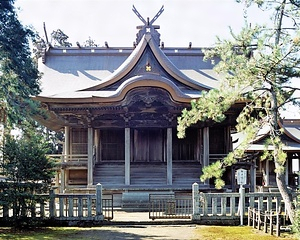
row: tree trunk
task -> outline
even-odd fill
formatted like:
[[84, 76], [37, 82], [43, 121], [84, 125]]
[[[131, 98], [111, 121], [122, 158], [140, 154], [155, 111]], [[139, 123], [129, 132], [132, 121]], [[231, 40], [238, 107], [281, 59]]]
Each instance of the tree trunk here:
[[[275, 136], [280, 137], [278, 134], [280, 132], [280, 128], [278, 124], [279, 119], [278, 114], [278, 102], [277, 95], [275, 90], [272, 85], [271, 89], [272, 99], [272, 115], [271, 126], [273, 126], [273, 136], [271, 136], [275, 148], [273, 157], [274, 157], [276, 177], [277, 186], [281, 194], [283, 200], [285, 204], [285, 208], [292, 224], [294, 223], [295, 208], [294, 208], [292, 196], [289, 193], [285, 179], [285, 174], [283, 170], [284, 164], [279, 158], [279, 148], [278, 143], [274, 142]], [[280, 7], [278, 10], [278, 19], [275, 23], [276, 34], [275, 41], [275, 45], [279, 45], [282, 30], [283, 18], [285, 11], [286, 4], [286, 0], [282, 0]]]
[[[285, 181], [285, 174], [280, 172], [277, 172], [276, 175], [276, 182], [279, 190], [281, 194], [283, 200], [285, 204], [285, 208], [292, 224], [294, 223], [295, 208], [293, 203], [293, 199], [287, 187], [287, 185]], [[275, 160], [275, 164], [276, 168], [280, 166], [279, 165]]]

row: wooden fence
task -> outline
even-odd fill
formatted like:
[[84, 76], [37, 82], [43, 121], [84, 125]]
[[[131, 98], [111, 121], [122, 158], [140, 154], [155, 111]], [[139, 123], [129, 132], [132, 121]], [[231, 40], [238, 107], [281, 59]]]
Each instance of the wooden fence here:
[[265, 233], [269, 232], [272, 236], [273, 234], [275, 229], [276, 235], [278, 238], [280, 235], [280, 227], [281, 217], [279, 212], [267, 211], [260, 211], [254, 208], [249, 207], [248, 210], [248, 226], [253, 226], [253, 228], [259, 228], [257, 229], [261, 230], [262, 226]]

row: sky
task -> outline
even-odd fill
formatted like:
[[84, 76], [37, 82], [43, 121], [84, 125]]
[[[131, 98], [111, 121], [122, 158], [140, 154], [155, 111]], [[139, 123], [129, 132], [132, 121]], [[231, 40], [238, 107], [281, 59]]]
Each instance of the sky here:
[[[44, 38], [43, 22], [45, 22], [48, 37], [50, 38], [52, 31], [60, 29], [69, 37], [68, 41], [74, 45], [77, 41], [82, 44], [90, 37], [100, 46], [103, 46], [106, 40], [111, 47], [131, 47], [135, 39], [137, 31], [136, 26], [142, 25], [141, 20], [132, 11], [133, 4], [144, 19], [152, 19], [163, 5], [164, 11], [154, 24], [160, 26], [161, 41], [163, 41], [166, 47], [185, 47], [191, 42], [193, 47], [203, 47], [212, 46], [216, 40], [216, 36], [229, 37], [229, 25], [234, 31], [238, 32], [244, 24], [244, 5], [236, 3], [235, 0], [16, 0], [15, 6], [19, 8], [18, 15], [23, 24], [28, 25], [32, 25], [39, 33]], [[247, 11], [248, 18], [251, 23], [258, 21], [267, 22], [268, 18], [259, 10], [254, 8]]]

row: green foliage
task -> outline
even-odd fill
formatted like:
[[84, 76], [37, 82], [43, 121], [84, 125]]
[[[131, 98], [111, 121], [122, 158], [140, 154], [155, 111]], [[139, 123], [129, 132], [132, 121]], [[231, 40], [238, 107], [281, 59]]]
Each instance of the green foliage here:
[[30, 228], [39, 226], [43, 223], [36, 219], [35, 218], [36, 214], [40, 214], [40, 212], [36, 212], [36, 208], [35, 208], [37, 204], [45, 204], [46, 201], [49, 200], [49, 195], [45, 195], [44, 193], [48, 192], [49, 186], [43, 183], [24, 182], [20, 183], [14, 182], [0, 182], [0, 190], [1, 188], [0, 197], [0, 205], [3, 206], [3, 210], [6, 208], [13, 211], [13, 216], [5, 220], [15, 228]]
[[0, 92], [0, 104], [1, 122], [6, 122], [10, 124], [21, 122], [25, 117], [35, 115], [38, 111], [38, 103], [33, 101], [30, 97], [36, 95], [40, 92], [39, 83], [39, 74], [37, 67], [32, 59], [29, 44], [29, 40], [35, 37], [35, 35], [32, 30], [23, 26], [18, 20], [15, 10], [13, 6], [14, 0], [0, 1], [0, 82], [1, 87]]
[[51, 180], [54, 175], [54, 164], [46, 155], [49, 151], [48, 143], [44, 140], [42, 135], [29, 129], [26, 133], [25, 131], [22, 136], [18, 139], [13, 138], [11, 135], [6, 135], [5, 138], [4, 145], [1, 150], [2, 150], [3, 159], [0, 166], [3, 170], [3, 174], [7, 177], [7, 181], [0, 184], [0, 205], [6, 206], [14, 211], [14, 215], [12, 219], [15, 227], [23, 227], [32, 224], [34, 220], [32, 210], [36, 203], [43, 203], [46, 199], [45, 195], [40, 195], [48, 192], [51, 185]]
[[[222, 160], [222, 164], [212, 165], [211, 168], [215, 170], [210, 172], [209, 168], [205, 168], [203, 172], [202, 180], [213, 177], [221, 181], [220, 176], [224, 168], [233, 164], [242, 156], [249, 143], [254, 140], [259, 130], [267, 126], [271, 129], [269, 141], [266, 145], [272, 144], [275, 150], [270, 150], [267, 146], [265, 151], [264, 158], [270, 157], [279, 163], [277, 171], [281, 172], [284, 165], [286, 156], [282, 149], [283, 146], [280, 139], [281, 131], [278, 126], [279, 114], [280, 109], [286, 104], [292, 101], [297, 102], [298, 100], [294, 98], [292, 94], [300, 88], [290, 85], [290, 80], [296, 77], [300, 77], [300, 60], [299, 56], [300, 46], [300, 37], [299, 32], [293, 30], [293, 35], [289, 32], [282, 30], [283, 37], [276, 41], [278, 35], [277, 31], [266, 31], [265, 26], [257, 26], [250, 27], [245, 26], [239, 34], [232, 33], [232, 40], [222, 40], [218, 38], [215, 47], [205, 52], [206, 60], [212, 59], [213, 64], [216, 58], [220, 60], [214, 69], [223, 77], [220, 83], [220, 87], [209, 92], [204, 92], [201, 97], [197, 100], [192, 101], [190, 110], [185, 109], [182, 114], [178, 119], [178, 137], [184, 137], [186, 128], [200, 121], [212, 120], [216, 122], [220, 122], [224, 120], [226, 116], [226, 112], [235, 102], [244, 101], [245, 105], [238, 117], [236, 127], [237, 131], [245, 133], [245, 138], [239, 148]], [[258, 4], [263, 7], [263, 1]], [[292, 13], [291, 8], [288, 13]]]
[[49, 148], [49, 154], [59, 154], [63, 152], [63, 147], [62, 143], [64, 140], [64, 133], [62, 132], [55, 132], [50, 130], [46, 128], [43, 128], [46, 140], [48, 142]]
[[[283, 150], [283, 144], [280, 137], [282, 133], [279, 124], [281, 110], [291, 103], [300, 106], [300, 101], [295, 92], [300, 91], [300, 87], [291, 84], [291, 80], [300, 79], [300, 22], [299, 7], [296, 1], [283, 0], [279, 1], [247, 0], [249, 1], [237, 1], [246, 3], [246, 7], [256, 4], [263, 9], [273, 10], [274, 29], [261, 25], [250, 26], [246, 23], [244, 28], [237, 35], [231, 31], [232, 39], [224, 40], [218, 38], [214, 48], [205, 51], [205, 59], [210, 60], [213, 64], [217, 63], [214, 69], [222, 77], [219, 88], [203, 94], [198, 100], [192, 101], [190, 110], [185, 109], [178, 119], [178, 138], [185, 137], [185, 129], [199, 121], [209, 121], [220, 122], [226, 118], [226, 112], [235, 102], [244, 103], [244, 107], [237, 118], [236, 131], [244, 134], [245, 138], [241, 144], [223, 159], [214, 163], [203, 169], [202, 181], [214, 177], [216, 187], [220, 189], [224, 184], [222, 177], [225, 168], [235, 163], [242, 157], [249, 144], [255, 140], [260, 130], [269, 128], [269, 137], [266, 141], [262, 159], [274, 159], [276, 178], [280, 191], [288, 206], [292, 206], [290, 197], [284, 181], [283, 173], [285, 168], [286, 154]], [[289, 217], [293, 223], [293, 208], [288, 207]], [[286, 27], [292, 22], [292, 27]], [[289, 20], [284, 22], [285, 18]]]
[[191, 105], [191, 110], [184, 109], [181, 116], [178, 119], [178, 125], [177, 129], [179, 138], [183, 138], [185, 135], [185, 129], [190, 126], [200, 121], [212, 120], [216, 122], [222, 122], [225, 118], [224, 112], [229, 109], [234, 102], [237, 97], [231, 93], [216, 89], [214, 89], [208, 92], [203, 92], [201, 97], [197, 100], [192, 100]]
[[221, 178], [225, 170], [225, 168], [223, 168], [223, 164], [221, 161], [217, 161], [208, 166], [203, 168], [203, 174], [200, 179], [202, 180], [200, 181], [204, 181], [207, 179], [214, 178], [215, 180], [215, 186], [217, 189], [221, 189], [225, 184], [223, 180]]
[[23, 136], [19, 139], [15, 139], [11, 136], [7, 135], [5, 139], [5, 143], [2, 151], [3, 155], [3, 162], [0, 166], [4, 168], [4, 173], [8, 178], [8, 180], [15, 182], [19, 182], [28, 181], [33, 182], [42, 181], [48, 184], [51, 179], [52, 175], [52, 171], [50, 171], [53, 167], [53, 166], [46, 155], [49, 151], [47, 143], [43, 142], [41, 137], [36, 135], [27, 136]]

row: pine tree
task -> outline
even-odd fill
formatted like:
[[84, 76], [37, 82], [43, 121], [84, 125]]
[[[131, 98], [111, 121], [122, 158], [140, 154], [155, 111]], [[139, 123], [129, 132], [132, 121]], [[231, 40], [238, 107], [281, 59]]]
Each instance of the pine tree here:
[[[290, 219], [294, 223], [294, 208], [292, 196], [290, 195], [285, 182], [285, 168], [286, 154], [283, 150], [283, 144], [280, 137], [282, 132], [278, 124], [281, 110], [285, 108], [287, 104], [292, 103], [299, 106], [299, 99], [293, 94], [300, 90], [299, 86], [300, 68], [300, 53], [299, 6], [300, 2], [295, 0], [268, 1], [258, 0], [246, 0], [247, 5], [256, 4], [263, 9], [273, 10], [273, 15], [274, 28], [268, 28], [262, 25], [251, 26], [247, 23], [239, 34], [234, 34], [231, 30], [232, 40], [223, 40], [218, 38], [215, 47], [205, 53], [207, 59], [220, 58], [220, 62], [216, 63], [215, 70], [225, 77], [220, 82], [220, 87], [203, 94], [197, 101], [193, 101], [190, 110], [184, 110], [182, 114], [178, 119], [178, 137], [184, 137], [185, 129], [198, 121], [203, 121], [210, 119], [218, 123], [225, 119], [225, 113], [236, 101], [244, 101], [245, 105], [237, 119], [236, 131], [245, 133], [246, 137], [241, 145], [226, 157], [203, 169], [202, 180], [214, 177], [217, 189], [225, 185], [222, 176], [226, 167], [236, 163], [244, 154], [249, 144], [257, 135], [260, 129], [266, 126], [270, 128], [270, 133], [262, 159], [272, 159], [275, 164], [276, 181], [286, 206]], [[285, 18], [289, 18], [289, 23], [293, 23], [292, 27], [286, 27]], [[291, 80], [297, 80], [298, 84], [291, 85]], [[274, 150], [268, 150], [271, 144]]]
[[0, 121], [10, 124], [19, 123], [25, 118], [33, 115], [37, 113], [37, 103], [30, 98], [37, 95], [40, 93], [39, 81], [40, 76], [36, 64], [32, 58], [29, 43], [31, 39], [34, 39], [35, 35], [32, 30], [23, 26], [19, 21], [14, 6], [14, 0], [7, 0], [3, 1], [0, 1], [0, 86], [0, 105], [1, 117]]

